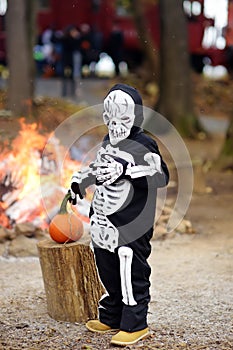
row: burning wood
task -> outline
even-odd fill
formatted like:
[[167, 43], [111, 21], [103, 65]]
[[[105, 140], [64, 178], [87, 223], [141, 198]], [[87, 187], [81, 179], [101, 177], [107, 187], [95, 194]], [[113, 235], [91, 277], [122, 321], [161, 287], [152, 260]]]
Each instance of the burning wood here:
[[[70, 159], [69, 155], [65, 156], [65, 149], [55, 137], [49, 137], [50, 143], [48, 146], [47, 142], [49, 135], [44, 135], [40, 134], [36, 123], [32, 124], [27, 124], [21, 118], [21, 129], [17, 138], [12, 143], [10, 148], [7, 144], [0, 157], [0, 216], [1, 224], [5, 227], [11, 227], [18, 223], [29, 221], [40, 227], [46, 227], [52, 215], [54, 215], [64, 194], [65, 181], [69, 181], [73, 171], [79, 167], [80, 164]], [[63, 166], [62, 170], [63, 178], [58, 180], [58, 168]], [[62, 158], [63, 164], [59, 164]], [[46, 144], [46, 151], [43, 150]], [[59, 181], [62, 185], [58, 186]]]
[[6, 204], [3, 199], [3, 197], [7, 194], [12, 192], [16, 190], [18, 185], [17, 182], [17, 180], [13, 179], [13, 177], [11, 173], [8, 173], [0, 179], [0, 221], [3, 226], [8, 227], [10, 226], [10, 221], [6, 213], [5, 212]]
[[13, 175], [10, 173], [8, 173], [0, 179], [0, 202], [3, 202], [3, 196], [7, 193], [11, 192], [16, 189], [17, 189], [17, 180], [13, 179]]

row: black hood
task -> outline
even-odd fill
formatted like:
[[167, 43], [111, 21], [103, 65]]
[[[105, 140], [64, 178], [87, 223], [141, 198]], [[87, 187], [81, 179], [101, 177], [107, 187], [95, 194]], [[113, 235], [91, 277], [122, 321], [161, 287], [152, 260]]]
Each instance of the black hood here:
[[135, 103], [135, 116], [134, 127], [139, 128], [140, 128], [143, 122], [144, 117], [143, 116], [143, 106], [142, 99], [137, 89], [134, 88], [126, 84], [115, 84], [109, 91], [107, 95], [113, 91], [118, 90], [120, 90], [128, 94], [132, 98]]

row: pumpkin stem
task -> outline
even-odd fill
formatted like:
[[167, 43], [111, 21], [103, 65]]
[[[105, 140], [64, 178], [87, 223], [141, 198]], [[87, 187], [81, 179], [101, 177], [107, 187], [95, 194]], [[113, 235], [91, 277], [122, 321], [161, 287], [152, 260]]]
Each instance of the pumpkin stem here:
[[63, 199], [59, 210], [59, 214], [66, 214], [68, 213], [67, 208], [67, 203], [70, 197], [70, 193], [67, 193]]

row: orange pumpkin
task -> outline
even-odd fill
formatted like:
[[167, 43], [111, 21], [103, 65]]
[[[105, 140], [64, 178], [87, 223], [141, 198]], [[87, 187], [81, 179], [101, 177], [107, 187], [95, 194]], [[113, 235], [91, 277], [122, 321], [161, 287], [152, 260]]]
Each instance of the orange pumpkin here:
[[67, 193], [63, 200], [59, 211], [57, 215], [55, 215], [50, 223], [49, 228], [49, 233], [51, 238], [58, 243], [67, 243], [77, 241], [80, 239], [83, 234], [83, 224], [81, 220], [72, 212], [69, 213], [67, 210], [67, 203], [70, 197], [70, 193]]

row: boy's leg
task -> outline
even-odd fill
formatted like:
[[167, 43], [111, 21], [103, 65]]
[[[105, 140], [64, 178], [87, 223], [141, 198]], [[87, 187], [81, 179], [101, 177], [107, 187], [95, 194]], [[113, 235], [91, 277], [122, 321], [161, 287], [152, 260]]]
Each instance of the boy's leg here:
[[[147, 327], [147, 318], [148, 306], [150, 299], [150, 295], [149, 291], [150, 283], [149, 279], [151, 271], [151, 269], [147, 261], [148, 258], [151, 252], [150, 240], [153, 234], [153, 228], [147, 232], [147, 233], [137, 240], [127, 245], [128, 248], [132, 250], [131, 279], [126, 286], [127, 288], [129, 286], [129, 282], [131, 283], [132, 293], [134, 302], [124, 303], [123, 305], [121, 317], [120, 330], [127, 332], [134, 332], [142, 330]], [[122, 282], [124, 290], [124, 284], [127, 284], [126, 278], [129, 275], [121, 275]], [[123, 258], [121, 262], [124, 266], [124, 262]], [[121, 273], [123, 269], [122, 267]]]
[[107, 250], [100, 248], [94, 248], [95, 258], [98, 271], [101, 281], [105, 288], [107, 293], [100, 299], [99, 304], [99, 321], [115, 329], [119, 329], [121, 320], [121, 314], [123, 305], [122, 300], [121, 286], [120, 273], [120, 267], [119, 258], [117, 253], [113, 253]]

